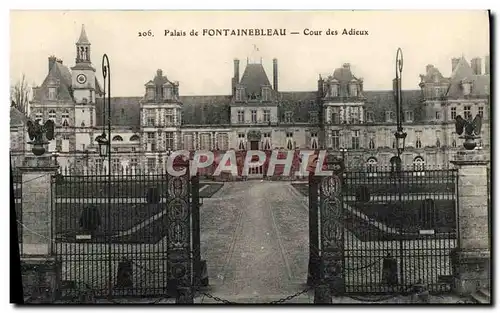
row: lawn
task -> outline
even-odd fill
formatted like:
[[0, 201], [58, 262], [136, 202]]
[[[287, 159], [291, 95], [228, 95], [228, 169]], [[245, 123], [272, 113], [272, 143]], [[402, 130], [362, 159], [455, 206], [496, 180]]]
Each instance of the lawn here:
[[389, 227], [398, 229], [401, 228], [405, 231], [409, 232], [413, 231], [417, 232], [422, 229], [433, 229], [437, 232], [442, 233], [453, 232], [455, 227], [455, 204], [454, 200], [434, 200], [435, 206], [435, 211], [423, 210], [424, 200], [413, 200], [409, 201], [403, 201], [402, 205], [402, 209], [395, 205], [390, 203], [378, 202], [374, 202], [362, 203], [347, 201], [346, 204], [364, 214], [369, 218], [383, 223]]
[[[371, 195], [397, 194], [400, 190], [402, 194], [431, 193], [436, 194], [451, 193], [455, 193], [455, 184], [451, 183], [409, 183], [403, 183], [399, 186], [397, 183], [377, 182], [375, 181], [369, 184], [357, 183], [348, 184], [346, 183], [343, 185], [344, 195], [350, 195], [354, 196], [359, 189], [363, 186], [367, 187]], [[307, 183], [292, 183], [293, 186], [301, 193], [305, 196], [308, 196], [308, 189], [309, 187]]]

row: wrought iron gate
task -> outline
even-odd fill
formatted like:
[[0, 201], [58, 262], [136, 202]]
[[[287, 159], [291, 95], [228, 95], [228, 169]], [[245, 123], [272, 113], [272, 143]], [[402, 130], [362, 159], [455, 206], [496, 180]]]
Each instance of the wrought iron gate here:
[[53, 250], [62, 265], [62, 297], [71, 297], [78, 294], [82, 288], [92, 291], [95, 297], [141, 296], [164, 297], [178, 287], [192, 286], [192, 223], [197, 221], [197, 217], [192, 216], [193, 205], [198, 205], [198, 177], [190, 178], [188, 165], [174, 165], [175, 171], [186, 170], [182, 176], [174, 176], [164, 172], [152, 173], [129, 172], [125, 170], [110, 174], [99, 171], [82, 174], [70, 173], [62, 173], [56, 177], [53, 190], [55, 198], [53, 220], [55, 240]]
[[449, 277], [452, 273], [450, 255], [452, 249], [456, 246], [457, 230], [457, 171], [452, 169], [438, 170], [413, 169], [399, 172], [371, 169], [370, 170], [348, 171], [338, 176], [322, 177], [316, 187], [319, 191], [320, 235], [320, 249], [324, 278], [328, 280], [335, 291], [350, 294], [406, 293], [414, 284], [425, 283], [431, 292], [444, 292], [450, 289]]

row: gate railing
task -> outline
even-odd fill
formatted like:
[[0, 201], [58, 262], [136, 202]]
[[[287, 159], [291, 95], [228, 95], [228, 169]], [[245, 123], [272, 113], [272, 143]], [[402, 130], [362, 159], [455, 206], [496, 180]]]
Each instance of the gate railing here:
[[[456, 246], [457, 234], [457, 199], [456, 188], [458, 176], [455, 169], [424, 170], [411, 168], [393, 172], [388, 168], [379, 168], [371, 167], [370, 171], [362, 170], [348, 170], [342, 176], [342, 196], [336, 203], [342, 202], [339, 219], [343, 226], [342, 239], [343, 255], [342, 274], [345, 294], [399, 293], [420, 282], [428, 284], [430, 292], [440, 292], [449, 291], [450, 287], [445, 278], [452, 274], [450, 255], [451, 250]], [[325, 219], [335, 219], [333, 212], [328, 215], [322, 213], [320, 225], [325, 228]], [[324, 202], [329, 201], [326, 196]]]

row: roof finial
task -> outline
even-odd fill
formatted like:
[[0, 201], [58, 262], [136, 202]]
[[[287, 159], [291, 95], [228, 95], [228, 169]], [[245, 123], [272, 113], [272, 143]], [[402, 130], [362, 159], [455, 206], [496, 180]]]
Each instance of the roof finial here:
[[85, 25], [83, 24], [82, 23], [81, 33], [78, 41], [77, 44], [90, 44], [89, 40], [88, 40], [85, 29]]

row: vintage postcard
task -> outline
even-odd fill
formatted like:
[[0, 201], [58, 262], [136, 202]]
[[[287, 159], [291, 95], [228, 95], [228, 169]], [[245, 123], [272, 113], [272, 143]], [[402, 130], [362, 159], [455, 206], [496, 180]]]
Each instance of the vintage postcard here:
[[18, 303], [295, 304], [382, 303], [490, 303], [491, 224], [490, 219], [491, 110], [490, 15], [488, 11], [10, 11], [10, 140], [12, 236], [20, 264], [10, 264], [19, 284], [10, 291], [23, 294]]

